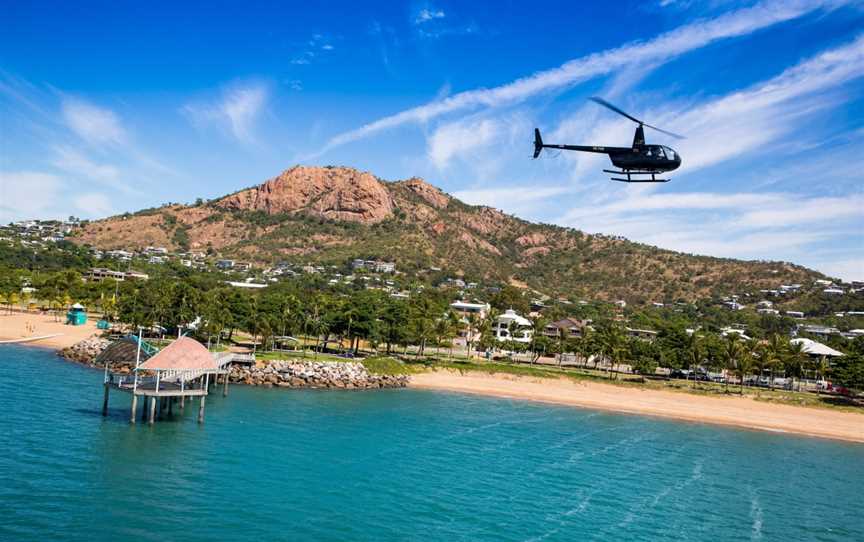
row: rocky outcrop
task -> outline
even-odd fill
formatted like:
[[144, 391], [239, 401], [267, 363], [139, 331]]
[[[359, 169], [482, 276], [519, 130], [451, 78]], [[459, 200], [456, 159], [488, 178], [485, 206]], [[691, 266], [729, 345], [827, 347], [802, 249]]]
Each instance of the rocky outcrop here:
[[221, 208], [235, 210], [262, 211], [269, 214], [296, 213], [302, 212], [310, 215], [329, 219], [370, 224], [382, 221], [392, 216], [394, 205], [390, 194], [384, 184], [371, 174], [344, 167], [330, 167], [326, 168], [297, 166], [258, 186], [241, 191], [219, 200], [216, 205]]
[[250, 385], [271, 387], [300, 388], [366, 389], [406, 387], [408, 383], [408, 377], [404, 375], [377, 375], [369, 373], [363, 363], [353, 362], [280, 361], [274, 361], [262, 367], [243, 367], [233, 366], [230, 371], [230, 381]]
[[417, 177], [412, 178], [398, 183], [408, 189], [421, 198], [430, 205], [438, 209], [446, 208], [449, 203], [451, 198], [441, 190]]
[[90, 365], [110, 344], [108, 340], [94, 337], [82, 340], [69, 347], [60, 350], [59, 354], [63, 357], [70, 360]]

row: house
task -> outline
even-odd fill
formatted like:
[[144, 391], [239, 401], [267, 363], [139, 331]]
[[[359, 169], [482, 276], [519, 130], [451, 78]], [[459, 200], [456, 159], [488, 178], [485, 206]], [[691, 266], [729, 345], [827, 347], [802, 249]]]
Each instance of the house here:
[[148, 274], [132, 270], [125, 273], [125, 278], [132, 280], [148, 280], [149, 276]]
[[817, 325], [808, 325], [806, 324], [798, 326], [797, 332], [802, 333], [806, 333], [826, 338], [833, 335], [840, 335], [839, 329], [833, 327]]
[[473, 314], [477, 316], [480, 319], [485, 318], [490, 309], [490, 305], [487, 303], [471, 303], [463, 301], [455, 301], [450, 304], [450, 308], [461, 317], [466, 318]]
[[762, 300], [764, 301], [761, 301], [756, 304], [757, 308], [771, 309], [773, 306], [773, 302], [766, 300]]
[[828, 358], [845, 356], [844, 354], [821, 343], [805, 338], [796, 338], [790, 340], [790, 344], [802, 344], [802, 350], [810, 356], [816, 358], [826, 357]]
[[845, 291], [839, 288], [827, 288], [823, 290], [824, 295], [825, 294], [832, 295], [844, 295]]
[[584, 336], [584, 330], [589, 327], [591, 320], [580, 320], [572, 317], [568, 317], [557, 321], [549, 323], [542, 331], [543, 335], [553, 338], [563, 338], [567, 339], [580, 338]]
[[513, 309], [509, 309], [497, 317], [494, 329], [496, 340], [500, 342], [509, 341], [513, 341], [523, 343], [531, 343], [533, 332], [532, 322], [518, 314]]
[[234, 287], [250, 289], [256, 289], [265, 288], [268, 284], [256, 283], [248, 281], [244, 282], [227, 281], [227, 284]]
[[657, 332], [652, 330], [638, 329], [626, 327], [625, 331], [627, 336], [634, 338], [651, 341], [655, 339], [657, 335]]
[[742, 340], [749, 340], [752, 338], [746, 334], [744, 329], [740, 327], [730, 327], [721, 328], [721, 336], [726, 337], [732, 335], [736, 335]]
[[124, 281], [126, 276], [125, 272], [116, 271], [104, 268], [92, 268], [88, 274], [87, 279], [90, 282], [100, 282], [107, 279], [112, 279], [118, 281]]
[[784, 312], [788, 317], [799, 319], [803, 319], [804, 317], [804, 313], [799, 311], [788, 311], [788, 310]]
[[773, 315], [775, 316], [780, 314], [780, 311], [775, 309], [769, 308], [759, 308], [756, 313], [768, 315]]
[[232, 269], [235, 264], [234, 260], [226, 259], [222, 259], [217, 261], [215, 265], [218, 269], [225, 270]]
[[626, 301], [622, 300], [618, 300], [614, 302], [615, 303], [613, 304], [622, 309], [626, 308], [627, 305]]

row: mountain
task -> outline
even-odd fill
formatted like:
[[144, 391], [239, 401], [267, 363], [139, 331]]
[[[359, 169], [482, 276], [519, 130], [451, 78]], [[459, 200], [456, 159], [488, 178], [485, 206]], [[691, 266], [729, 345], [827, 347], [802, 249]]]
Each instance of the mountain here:
[[353, 258], [375, 258], [397, 262], [398, 270], [413, 273], [436, 267], [450, 275], [475, 280], [506, 282], [554, 296], [624, 299], [633, 302], [691, 300], [704, 296], [737, 293], [758, 288], [774, 288], [784, 283], [800, 283], [823, 277], [817, 272], [790, 263], [745, 261], [684, 254], [604, 235], [593, 235], [557, 226], [531, 223], [488, 207], [465, 204], [419, 178], [390, 182], [348, 167], [295, 167], [264, 183], [212, 201], [188, 205], [174, 204], [88, 223], [73, 236], [74, 242], [103, 249], [141, 249], [147, 246], [163, 246], [178, 250], [198, 250], [264, 265], [281, 261], [342, 264]]

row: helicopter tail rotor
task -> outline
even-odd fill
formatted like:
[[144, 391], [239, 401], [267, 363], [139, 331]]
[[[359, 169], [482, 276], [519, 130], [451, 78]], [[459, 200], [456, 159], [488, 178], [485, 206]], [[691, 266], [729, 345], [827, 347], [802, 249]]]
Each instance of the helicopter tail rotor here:
[[534, 149], [533, 158], [536, 159], [540, 154], [544, 146], [540, 132], [538, 128], [535, 128], [534, 133]]
[[[601, 98], [595, 96], [590, 98], [590, 100], [611, 110], [638, 124], [639, 124], [639, 130], [641, 133], [641, 127], [644, 126], [678, 139], [685, 139], [685, 137], [662, 129], [648, 124], [630, 115], [614, 105]], [[644, 144], [644, 137], [643, 142]]]

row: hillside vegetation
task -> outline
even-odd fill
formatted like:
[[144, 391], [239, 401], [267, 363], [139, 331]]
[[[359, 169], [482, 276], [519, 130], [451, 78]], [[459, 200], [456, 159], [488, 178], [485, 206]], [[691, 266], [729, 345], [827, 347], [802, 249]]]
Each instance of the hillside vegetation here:
[[189, 205], [174, 204], [88, 223], [71, 240], [102, 249], [139, 249], [149, 246], [162, 246], [175, 250], [197, 250], [267, 266], [278, 262], [340, 264], [351, 258], [374, 258], [396, 262], [402, 273], [422, 273], [433, 267], [468, 280], [520, 284], [544, 294], [572, 298], [624, 299], [630, 302], [673, 302], [778, 286], [783, 283], [803, 283], [823, 275], [791, 263], [743, 261], [677, 253], [615, 237], [588, 234], [572, 229], [528, 222], [488, 207], [467, 205], [418, 178], [389, 183], [367, 173], [344, 167], [294, 167], [266, 182], [213, 201]]

